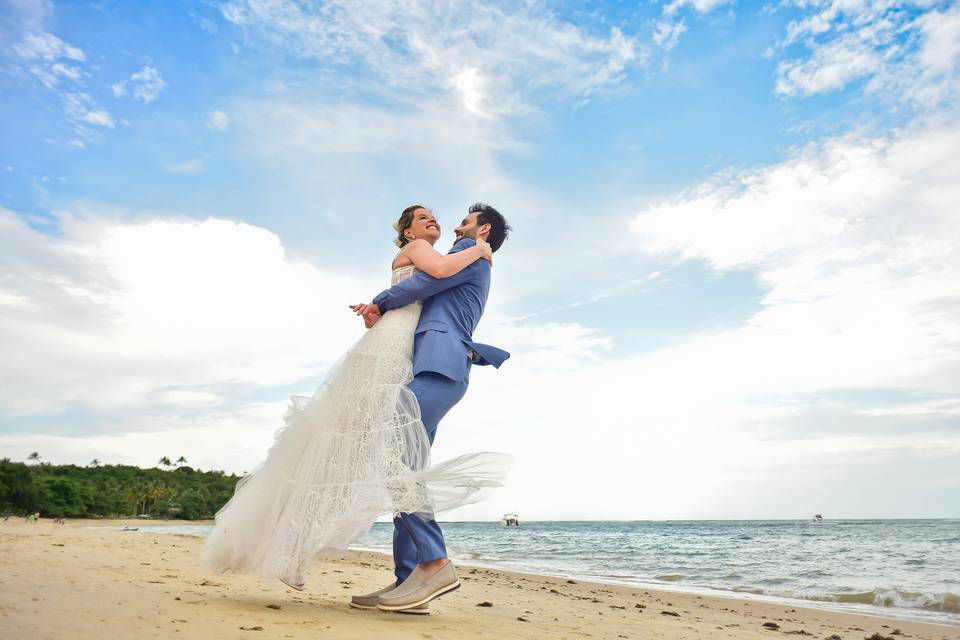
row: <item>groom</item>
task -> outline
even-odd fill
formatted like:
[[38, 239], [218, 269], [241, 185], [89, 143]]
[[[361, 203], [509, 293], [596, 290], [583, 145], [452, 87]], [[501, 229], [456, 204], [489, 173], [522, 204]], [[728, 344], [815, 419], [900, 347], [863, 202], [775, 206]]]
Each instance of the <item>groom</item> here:
[[[440, 419], [466, 394], [471, 364], [499, 366], [509, 357], [508, 353], [495, 347], [473, 342], [472, 334], [482, 315], [490, 286], [491, 264], [486, 260], [478, 260], [452, 277], [437, 279], [421, 272], [380, 293], [362, 312], [367, 325], [372, 326], [382, 314], [418, 300], [424, 301], [415, 337], [413, 359], [414, 378], [409, 386], [419, 402], [422, 420], [432, 445]], [[350, 605], [357, 608], [371, 608], [408, 613], [428, 613], [427, 602], [460, 586], [456, 571], [447, 556], [443, 535], [432, 513], [400, 513], [394, 520], [393, 548], [396, 582], [374, 593], [352, 597]], [[470, 207], [467, 216], [456, 229], [456, 241], [450, 253], [462, 251], [474, 245], [476, 238], [485, 239], [496, 253], [511, 229], [501, 214], [489, 205], [478, 203]]]

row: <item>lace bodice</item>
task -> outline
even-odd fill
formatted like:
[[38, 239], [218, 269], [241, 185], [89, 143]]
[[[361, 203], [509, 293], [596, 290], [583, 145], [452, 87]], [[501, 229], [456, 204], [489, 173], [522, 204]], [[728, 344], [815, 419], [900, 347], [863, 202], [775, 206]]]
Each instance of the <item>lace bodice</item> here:
[[409, 278], [417, 272], [415, 265], [409, 265], [401, 267], [392, 270], [391, 286]]

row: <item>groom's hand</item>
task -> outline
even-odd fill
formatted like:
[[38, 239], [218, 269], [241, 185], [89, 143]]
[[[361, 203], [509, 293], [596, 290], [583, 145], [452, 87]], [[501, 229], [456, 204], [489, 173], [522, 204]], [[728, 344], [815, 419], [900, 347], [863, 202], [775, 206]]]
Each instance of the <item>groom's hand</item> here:
[[362, 313], [362, 315], [366, 328], [369, 329], [378, 322], [382, 315], [377, 304], [370, 304]]

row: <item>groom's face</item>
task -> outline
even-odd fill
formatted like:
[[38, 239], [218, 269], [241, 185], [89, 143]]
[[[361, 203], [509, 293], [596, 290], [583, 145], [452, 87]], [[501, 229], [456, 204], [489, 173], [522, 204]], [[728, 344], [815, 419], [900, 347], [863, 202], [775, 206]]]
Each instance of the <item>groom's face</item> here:
[[460, 224], [455, 230], [456, 237], [455, 242], [465, 238], [477, 239], [478, 225], [477, 219], [478, 213], [470, 213], [464, 218]]

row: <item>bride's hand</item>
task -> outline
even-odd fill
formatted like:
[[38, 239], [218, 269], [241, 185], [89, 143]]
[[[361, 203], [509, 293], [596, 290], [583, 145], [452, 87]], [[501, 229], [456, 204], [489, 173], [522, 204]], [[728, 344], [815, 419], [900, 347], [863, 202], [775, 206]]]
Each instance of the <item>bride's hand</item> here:
[[349, 305], [349, 307], [357, 316], [363, 316], [372, 313], [379, 316], [381, 313], [378, 305], [370, 303], [371, 304], [363, 304]]
[[492, 265], [493, 252], [488, 242], [483, 238], [478, 237], [474, 240], [476, 241], [476, 246], [480, 249], [482, 258], [488, 260]]

